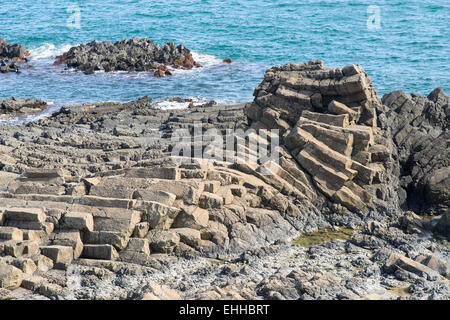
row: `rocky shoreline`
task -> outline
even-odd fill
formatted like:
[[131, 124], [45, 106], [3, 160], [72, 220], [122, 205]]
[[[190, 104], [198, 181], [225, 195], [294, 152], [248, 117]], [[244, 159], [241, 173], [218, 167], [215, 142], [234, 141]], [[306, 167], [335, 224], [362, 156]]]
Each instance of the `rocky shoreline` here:
[[[0, 124], [0, 299], [438, 299], [449, 300], [450, 173], [448, 138], [450, 99], [441, 89], [434, 90], [428, 97], [396, 91], [379, 98], [368, 76], [361, 66], [350, 65], [343, 68], [326, 68], [320, 60], [302, 64], [288, 64], [267, 70], [262, 83], [255, 89], [253, 102], [230, 106], [208, 105], [180, 110], [157, 110], [149, 96], [127, 103], [110, 103], [64, 107], [49, 118], [17, 126]], [[188, 145], [178, 157], [185, 160], [197, 150], [216, 155], [209, 139], [213, 129], [227, 137], [232, 129], [255, 130], [259, 142], [265, 146], [280, 140], [279, 159], [240, 164], [236, 152], [213, 161], [197, 159], [191, 163], [175, 163], [173, 154], [180, 129], [187, 136], [203, 136], [199, 145]], [[82, 66], [77, 57], [87, 56], [90, 49], [71, 49], [60, 62]], [[306, 235], [319, 241], [301, 246], [295, 238]], [[22, 107], [2, 102], [2, 110], [14, 113]], [[277, 129], [280, 134], [260, 135], [261, 130]], [[344, 238], [334, 237], [341, 227], [346, 229]], [[168, 51], [184, 52], [184, 48], [169, 46]], [[249, 139], [242, 147], [252, 153]], [[162, 63], [175, 63], [172, 58], [165, 59]], [[91, 47], [105, 46], [97, 41]], [[97, 68], [92, 64], [83, 71]]]
[[[117, 71], [140, 72], [153, 72], [155, 77], [164, 77], [172, 75], [170, 68], [188, 70], [202, 67], [199, 63], [195, 61], [190, 50], [183, 45], [176, 46], [173, 42], [169, 42], [162, 46], [155, 44], [152, 40], [144, 38], [131, 38], [113, 43], [109, 41], [100, 42], [94, 41], [73, 47], [68, 51], [56, 57], [56, 61], [52, 65], [65, 65], [70, 68], [81, 71], [88, 76], [96, 71], [112, 72]], [[23, 45], [15, 44], [9, 44], [2, 38], [0, 38], [0, 73], [7, 73], [11, 72], [20, 73], [20, 62], [27, 62], [30, 53]], [[223, 63], [231, 63], [231, 59], [225, 59]]]

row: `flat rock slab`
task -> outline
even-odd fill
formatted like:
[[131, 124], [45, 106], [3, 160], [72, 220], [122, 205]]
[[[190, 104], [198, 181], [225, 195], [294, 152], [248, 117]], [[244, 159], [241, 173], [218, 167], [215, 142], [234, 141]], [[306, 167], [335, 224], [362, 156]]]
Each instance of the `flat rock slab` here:
[[6, 210], [4, 216], [5, 220], [25, 221], [30, 222], [36, 222], [43, 223], [47, 217], [41, 208], [12, 208]]

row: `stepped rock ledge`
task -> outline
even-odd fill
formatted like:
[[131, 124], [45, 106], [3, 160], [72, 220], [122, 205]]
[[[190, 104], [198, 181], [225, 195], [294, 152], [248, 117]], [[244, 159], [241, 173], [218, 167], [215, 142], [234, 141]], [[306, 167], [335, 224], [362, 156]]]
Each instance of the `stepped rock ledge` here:
[[[450, 174], [449, 159], [449, 97], [439, 88], [425, 96], [395, 91], [379, 98], [369, 77], [360, 65], [350, 65], [343, 68], [327, 68], [318, 60], [302, 64], [288, 64], [269, 69], [255, 90], [253, 102], [228, 106], [213, 105], [176, 110], [158, 110], [149, 96], [130, 102], [63, 107], [59, 112], [37, 122], [15, 125], [0, 124], [0, 299], [376, 299], [449, 299]], [[199, 158], [190, 163], [174, 161], [175, 135], [180, 129], [187, 134], [204, 136], [197, 147], [206, 154], [222, 147], [205, 139], [213, 130], [228, 135], [234, 129], [270, 132], [256, 137], [263, 146], [279, 141], [278, 158], [248, 163], [236, 162], [236, 151], [212, 162]], [[87, 72], [97, 67], [81, 62], [80, 57], [114, 44], [96, 43], [70, 50], [59, 60]], [[170, 45], [160, 50], [165, 64], [177, 62], [163, 53], [171, 51], [177, 58], [187, 49]], [[178, 157], [186, 160], [197, 148], [190, 145]], [[146, 68], [137, 62], [131, 68]], [[20, 111], [17, 100], [10, 104]], [[247, 142], [243, 149], [251, 151]]]

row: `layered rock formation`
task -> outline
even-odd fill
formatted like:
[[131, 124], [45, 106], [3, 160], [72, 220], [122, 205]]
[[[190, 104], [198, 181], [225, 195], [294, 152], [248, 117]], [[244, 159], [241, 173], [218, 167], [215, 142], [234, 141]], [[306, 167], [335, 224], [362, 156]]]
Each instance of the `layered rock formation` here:
[[137, 71], [137, 72], [153, 70], [156, 77], [163, 77], [171, 74], [167, 67], [170, 66], [175, 68], [188, 69], [201, 66], [194, 60], [190, 51], [182, 45], [175, 46], [174, 42], [170, 42], [161, 47], [148, 39], [143, 39], [134, 38], [127, 40], [119, 41], [114, 44], [108, 41], [103, 42], [95, 41], [74, 47], [62, 55], [57, 57], [55, 64], [66, 64], [68, 67], [75, 68], [82, 71], [86, 74], [91, 74], [95, 71], [104, 70], [105, 72], [118, 71]]
[[283, 136], [285, 145], [306, 173], [311, 176], [316, 188], [331, 201], [356, 212], [367, 211], [376, 207], [395, 210], [397, 206], [397, 177], [399, 169], [395, 160], [396, 154], [390, 139], [377, 126], [377, 110], [381, 108], [381, 102], [376, 93], [368, 76], [360, 66], [351, 65], [344, 68], [324, 68], [322, 61], [312, 61], [305, 64], [296, 65], [292, 64], [272, 68], [267, 71], [263, 81], [256, 89], [254, 102], [246, 106], [247, 114], [253, 126], [279, 129]]
[[[380, 100], [364, 70], [353, 65], [340, 69], [325, 68], [320, 60], [298, 65], [290, 64], [268, 70], [261, 85], [256, 88], [254, 102], [245, 105], [192, 107], [184, 110], [157, 110], [149, 97], [130, 102], [64, 107], [49, 118], [19, 126], [0, 125], [0, 297], [25, 298], [98, 298], [98, 292], [109, 292], [102, 298], [139, 299], [189, 298], [198, 299], [299, 299], [324, 299], [396, 298], [401, 288], [402, 297], [445, 299], [450, 298], [446, 260], [448, 247], [427, 235], [434, 231], [448, 237], [448, 214], [428, 220], [402, 209], [414, 196], [412, 187], [428, 180], [434, 201], [426, 204], [436, 213], [446, 207], [448, 182], [438, 173], [448, 169], [448, 147], [442, 141], [448, 129], [448, 97], [440, 90], [434, 91], [428, 99], [394, 92]], [[349, 229], [349, 239], [316, 244], [307, 248], [291, 245], [288, 241], [299, 235], [327, 227], [337, 229], [342, 226]], [[402, 145], [399, 117], [410, 116], [407, 99], [421, 101], [425, 111], [408, 119], [410, 125], [417, 128], [417, 137]], [[278, 158], [262, 158], [251, 149], [251, 138], [267, 147], [279, 140]], [[240, 145], [254, 161], [239, 161], [238, 142], [231, 129], [251, 130]], [[420, 161], [434, 147], [417, 149], [428, 137], [441, 149], [419, 164], [410, 160], [422, 154]], [[222, 154], [218, 151], [229, 141], [212, 139], [218, 133], [230, 138], [233, 148]], [[138, 286], [130, 287], [130, 281], [140, 282]], [[407, 176], [410, 183], [404, 188]], [[278, 133], [266, 129], [279, 129]]]

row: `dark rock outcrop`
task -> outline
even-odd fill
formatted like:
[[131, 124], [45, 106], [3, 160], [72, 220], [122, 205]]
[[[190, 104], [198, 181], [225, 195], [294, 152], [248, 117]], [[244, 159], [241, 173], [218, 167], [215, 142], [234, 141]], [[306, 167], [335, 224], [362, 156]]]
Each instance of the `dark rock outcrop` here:
[[427, 97], [415, 94], [408, 95], [401, 91], [397, 91], [387, 94], [383, 97], [384, 113], [380, 115], [379, 120], [380, 126], [384, 129], [390, 131], [399, 154], [399, 159], [401, 166], [401, 184], [408, 196], [403, 205], [418, 212], [424, 212], [440, 214], [450, 209], [450, 154], [449, 143], [450, 135], [449, 131], [450, 123], [450, 99], [442, 89], [434, 89]]
[[133, 38], [114, 43], [107, 41], [103, 42], [95, 41], [74, 47], [62, 55], [57, 57], [55, 64], [65, 64], [69, 67], [75, 68], [87, 74], [91, 74], [95, 71], [103, 70], [107, 72], [116, 71], [137, 71], [137, 72], [153, 70], [156, 77], [163, 77], [171, 74], [167, 67], [170, 66], [174, 68], [187, 69], [191, 69], [195, 67], [202, 67], [196, 62], [195, 62], [190, 51], [182, 45], [175, 46], [174, 42], [170, 42], [161, 47], [148, 39]]
[[0, 73], [4, 73], [3, 74], [11, 72], [20, 73], [20, 69], [19, 64], [13, 61], [10, 61], [7, 59], [0, 59]]
[[23, 46], [18, 44], [9, 44], [2, 38], [0, 38], [0, 73], [7, 73], [11, 72], [20, 73], [20, 67], [17, 62], [27, 61], [26, 57], [30, 55], [29, 51]]
[[0, 38], [0, 59], [9, 59], [15, 61], [26, 61], [26, 57], [30, 55], [30, 53], [24, 46], [17, 44], [9, 44], [2, 38]]

